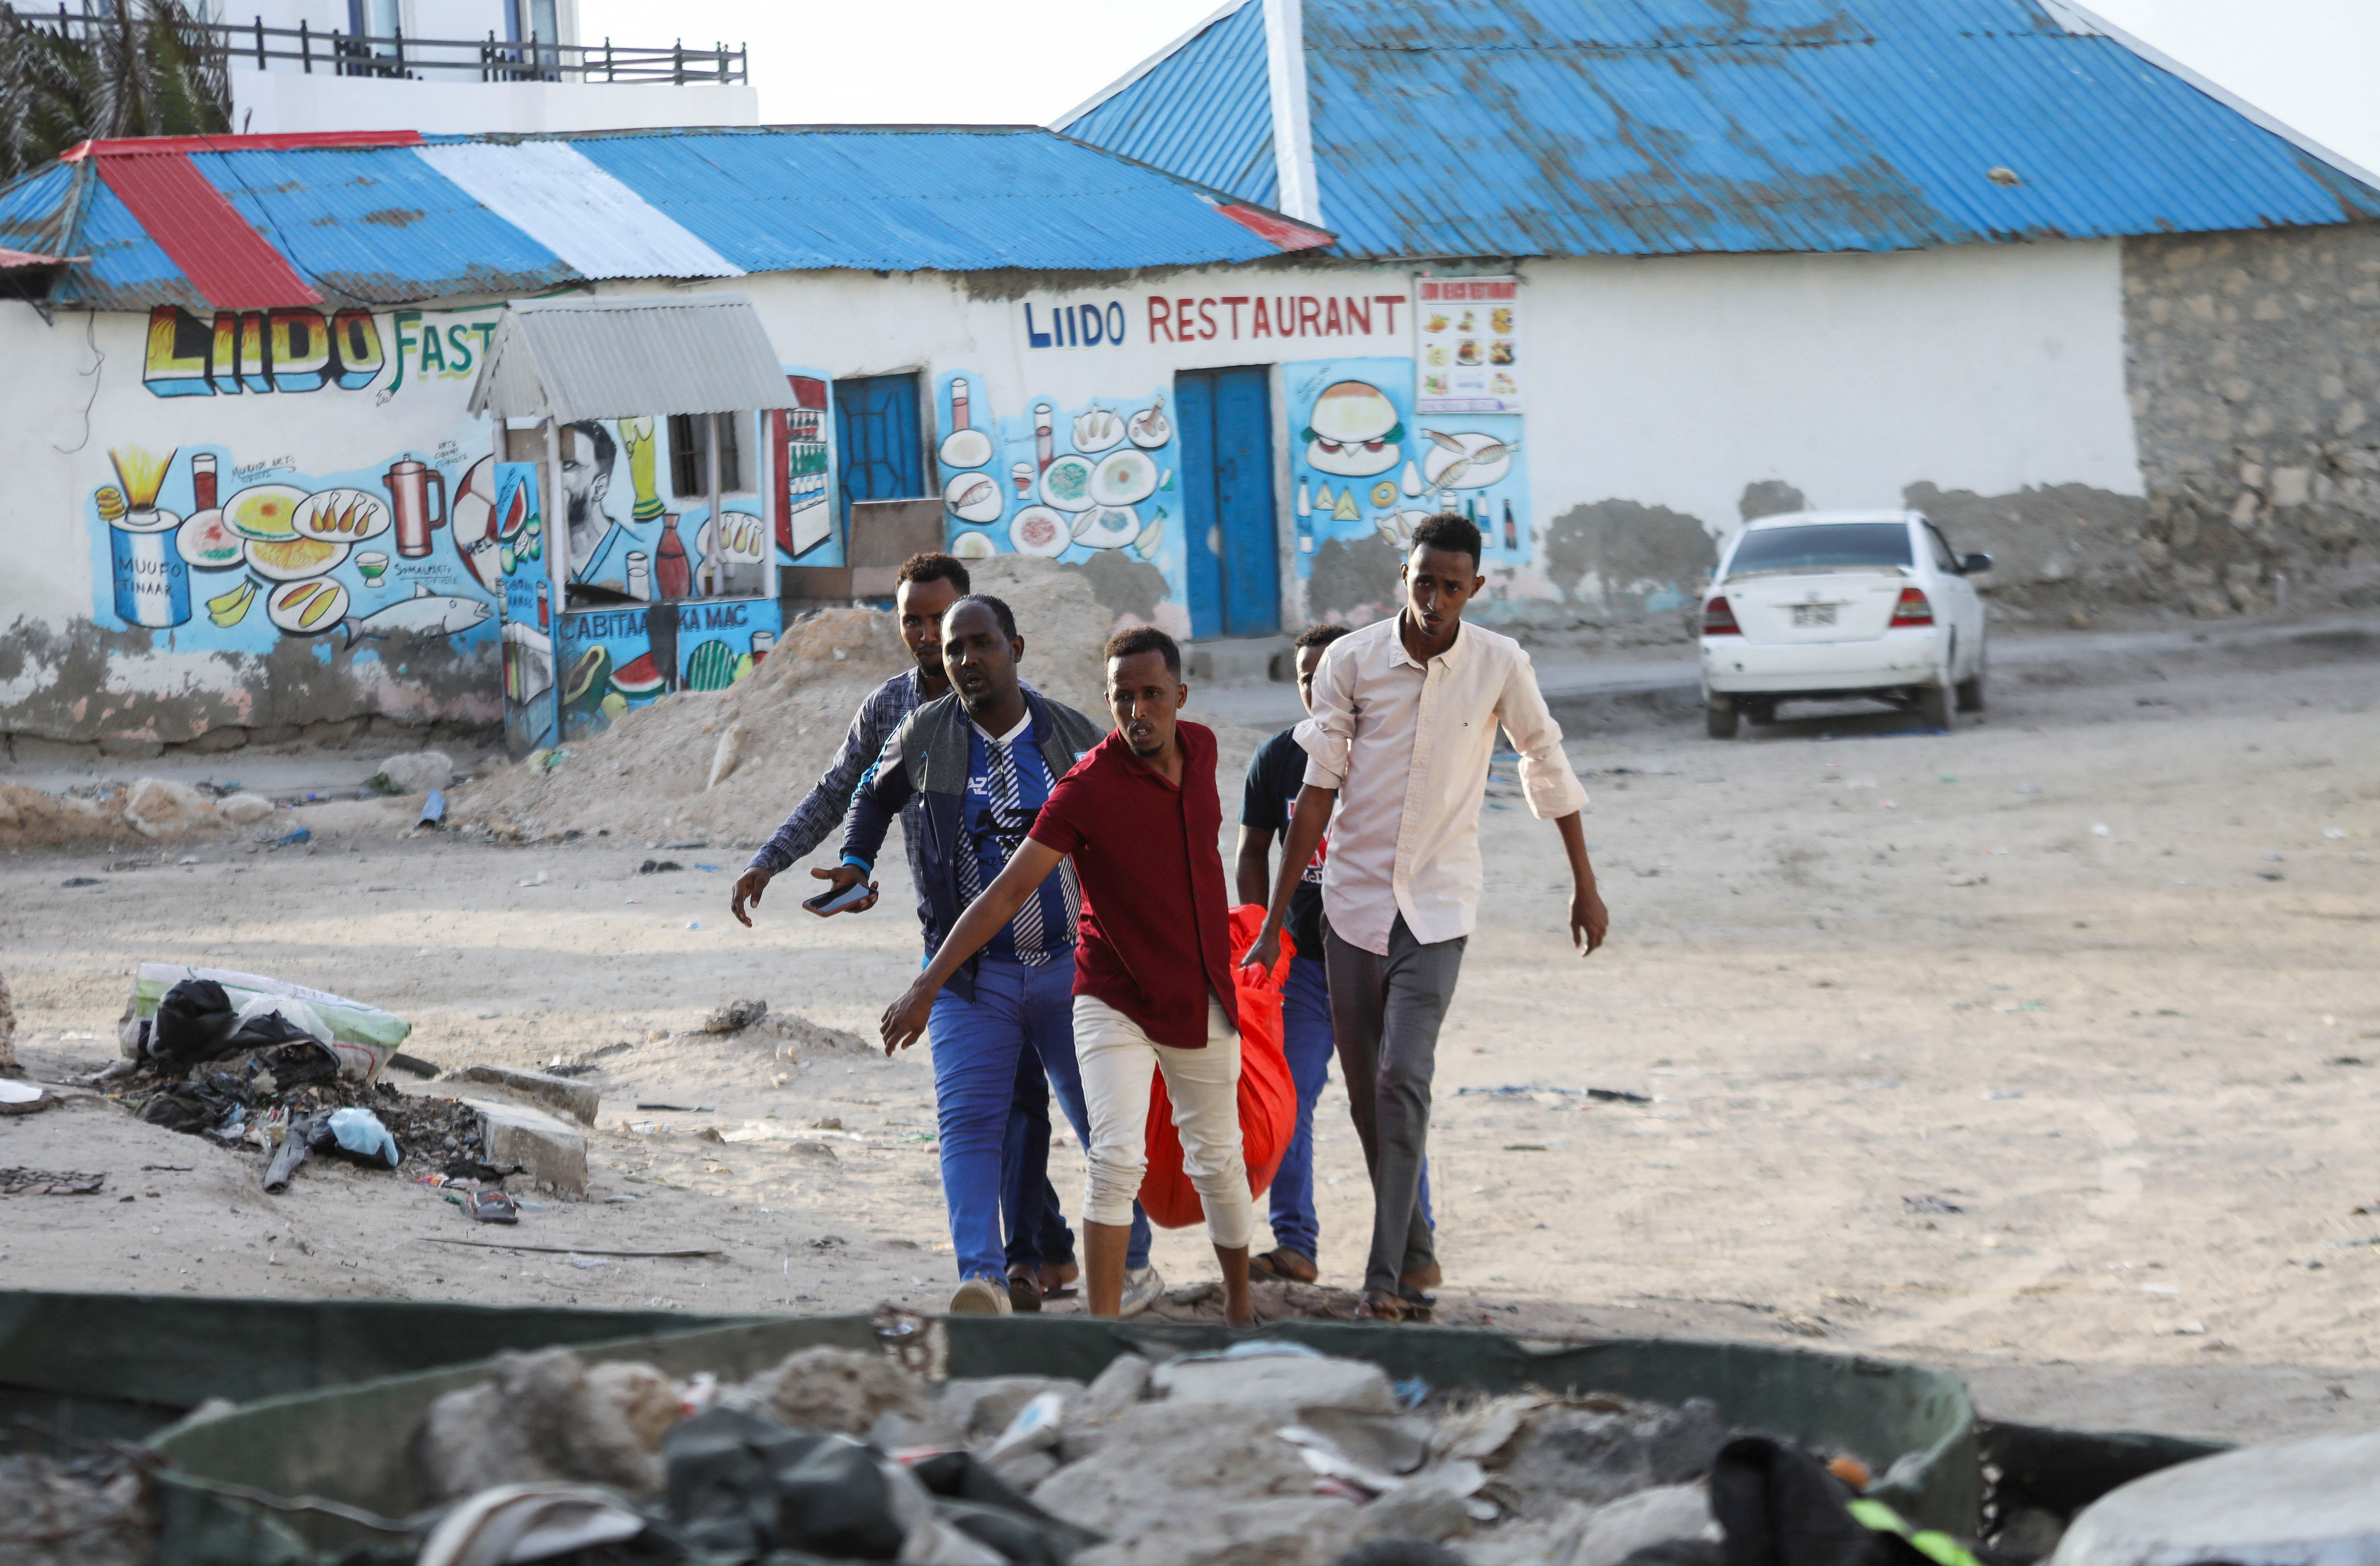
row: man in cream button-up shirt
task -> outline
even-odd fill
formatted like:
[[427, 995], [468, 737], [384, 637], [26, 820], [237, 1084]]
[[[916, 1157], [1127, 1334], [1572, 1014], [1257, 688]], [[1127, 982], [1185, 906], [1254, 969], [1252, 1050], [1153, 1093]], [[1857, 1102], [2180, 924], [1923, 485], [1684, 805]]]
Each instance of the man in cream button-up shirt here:
[[1310, 759], [1265, 927], [1246, 961], [1270, 964], [1297, 877], [1327, 825], [1331, 844], [1322, 884], [1334, 1039], [1375, 1193], [1375, 1219], [1363, 1314], [1394, 1319], [1426, 1312], [1440, 1270], [1416, 1195], [1426, 1147], [1435, 1044], [1475, 918], [1483, 875], [1476, 829], [1499, 725], [1520, 753], [1519, 775], [1532, 814], [1557, 823], [1573, 875], [1569, 930], [1582, 953], [1600, 946], [1608, 923], [1586, 852], [1579, 812], [1586, 802], [1524, 650], [1512, 638], [1462, 623], [1462, 611], [1481, 587], [1478, 530], [1464, 518], [1449, 513], [1424, 522], [1402, 573], [1405, 601], [1398, 616], [1342, 637], [1328, 649], [1314, 682], [1313, 717], [1296, 732]]

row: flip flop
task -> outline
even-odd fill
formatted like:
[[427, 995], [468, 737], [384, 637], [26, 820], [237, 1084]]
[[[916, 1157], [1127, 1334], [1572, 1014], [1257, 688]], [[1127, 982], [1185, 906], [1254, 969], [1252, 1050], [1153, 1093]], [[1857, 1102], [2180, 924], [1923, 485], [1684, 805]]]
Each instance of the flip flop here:
[[1405, 1321], [1408, 1313], [1406, 1302], [1398, 1294], [1378, 1290], [1366, 1290], [1354, 1313], [1357, 1319], [1390, 1323]]
[[1318, 1278], [1318, 1268], [1313, 1260], [1283, 1245], [1250, 1259], [1250, 1274], [1254, 1280], [1313, 1285]]
[[1078, 1293], [1077, 1281], [1080, 1275], [1079, 1265], [1072, 1260], [1062, 1263], [1046, 1263], [1042, 1265], [1038, 1281], [1043, 1300], [1061, 1300], [1076, 1298]]
[[476, 1221], [514, 1225], [518, 1220], [518, 1209], [513, 1198], [502, 1189], [488, 1188], [470, 1193], [465, 1208]]
[[1038, 1313], [1042, 1309], [1043, 1293], [1036, 1274], [1038, 1269], [1020, 1265], [1008, 1269], [1005, 1283], [1013, 1313]]

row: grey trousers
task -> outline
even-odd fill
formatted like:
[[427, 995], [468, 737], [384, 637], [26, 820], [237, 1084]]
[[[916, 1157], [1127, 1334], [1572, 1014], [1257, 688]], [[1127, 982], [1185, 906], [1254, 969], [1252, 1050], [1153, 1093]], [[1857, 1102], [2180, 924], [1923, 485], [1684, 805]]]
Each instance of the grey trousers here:
[[1343, 941], [1326, 926], [1324, 941], [1335, 1046], [1373, 1189], [1375, 1213], [1365, 1289], [1397, 1293], [1401, 1274], [1421, 1270], [1435, 1262], [1433, 1237], [1420, 1212], [1418, 1191], [1424, 1167], [1438, 1035], [1457, 982], [1467, 936], [1428, 945], [1416, 941], [1400, 915], [1392, 926], [1387, 955], [1378, 955]]

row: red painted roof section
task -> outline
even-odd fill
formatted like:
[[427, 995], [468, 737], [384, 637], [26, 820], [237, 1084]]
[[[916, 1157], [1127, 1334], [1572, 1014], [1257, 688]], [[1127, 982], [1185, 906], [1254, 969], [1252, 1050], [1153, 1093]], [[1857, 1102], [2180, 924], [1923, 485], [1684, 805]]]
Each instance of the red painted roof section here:
[[1233, 203], [1217, 203], [1220, 213], [1269, 241], [1283, 251], [1294, 251], [1323, 247], [1334, 242], [1335, 235], [1257, 208]]
[[202, 152], [278, 151], [313, 149], [356, 149], [421, 145], [424, 138], [419, 130], [349, 131], [175, 137], [86, 140], [60, 155], [60, 162], [74, 163], [92, 155], [108, 158], [150, 154], [171, 155]]
[[155, 142], [136, 143], [150, 156], [105, 155], [97, 164], [101, 177], [212, 306], [227, 310], [321, 303], [322, 297], [183, 154], [155, 152]]
[[88, 258], [71, 258], [22, 251], [0, 247], [0, 271], [66, 265], [76, 260], [87, 261]]

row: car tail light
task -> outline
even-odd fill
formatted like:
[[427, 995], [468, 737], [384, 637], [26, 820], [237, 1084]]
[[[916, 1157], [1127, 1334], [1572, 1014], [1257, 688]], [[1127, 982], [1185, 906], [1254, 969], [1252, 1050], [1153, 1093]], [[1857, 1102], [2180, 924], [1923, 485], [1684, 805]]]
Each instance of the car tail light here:
[[1706, 636], [1736, 636], [1742, 634], [1728, 600], [1723, 596], [1713, 596], [1705, 604], [1703, 619], [1703, 634]]
[[1935, 623], [1933, 612], [1925, 594], [1918, 588], [1909, 587], [1901, 590], [1889, 622], [1889, 628], [1908, 628], [1931, 627]]

